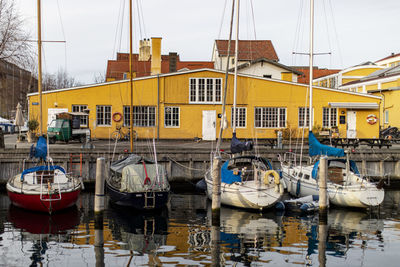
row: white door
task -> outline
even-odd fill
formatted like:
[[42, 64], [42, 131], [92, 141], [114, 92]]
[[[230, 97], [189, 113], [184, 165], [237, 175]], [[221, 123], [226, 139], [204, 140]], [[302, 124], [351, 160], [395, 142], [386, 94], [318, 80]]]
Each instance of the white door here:
[[347, 111], [347, 138], [356, 138], [356, 112], [354, 111]]
[[213, 141], [211, 140], [216, 140], [216, 111], [214, 110], [203, 110], [202, 113], [202, 139], [204, 140], [208, 140]]

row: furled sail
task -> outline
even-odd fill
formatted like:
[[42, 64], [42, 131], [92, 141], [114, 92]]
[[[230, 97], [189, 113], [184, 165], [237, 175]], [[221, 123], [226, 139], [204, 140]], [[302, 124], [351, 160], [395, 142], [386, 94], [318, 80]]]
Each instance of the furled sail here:
[[312, 132], [313, 131], [309, 131], [309, 155], [311, 156], [322, 155], [340, 157], [344, 157], [345, 155], [344, 150], [339, 148], [335, 148], [327, 145], [324, 145], [320, 143]]
[[251, 151], [253, 148], [253, 142], [251, 141], [242, 142], [236, 138], [236, 133], [233, 133], [233, 135], [231, 141], [231, 153], [240, 153], [244, 151]]

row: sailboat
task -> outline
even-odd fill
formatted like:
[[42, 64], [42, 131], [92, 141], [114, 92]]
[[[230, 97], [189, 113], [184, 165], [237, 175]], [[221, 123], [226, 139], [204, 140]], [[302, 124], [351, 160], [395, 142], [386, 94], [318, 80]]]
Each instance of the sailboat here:
[[[106, 189], [112, 203], [122, 206], [131, 207], [140, 210], [153, 210], [162, 208], [168, 203], [170, 188], [165, 167], [157, 162], [156, 152], [154, 139], [153, 138], [154, 160], [147, 159], [133, 153], [133, 138], [130, 138], [130, 150], [131, 154], [126, 157], [111, 163], [109, 176], [106, 179]], [[132, 0], [129, 1], [130, 17], [130, 53], [129, 57], [130, 75], [130, 136], [134, 136], [133, 131], [133, 86], [132, 63]]]
[[[253, 149], [253, 145], [251, 141], [245, 142], [240, 142], [236, 136], [236, 104], [238, 48], [239, 4], [239, 0], [236, 0], [236, 34], [234, 86], [233, 119], [232, 125], [233, 135], [231, 141], [231, 147], [232, 157], [223, 164], [221, 170], [221, 204], [227, 205], [240, 208], [262, 210], [274, 206], [276, 202], [280, 200], [283, 191], [278, 173], [272, 169], [272, 166], [268, 160], [258, 156], [246, 155], [235, 156], [235, 154], [240, 154]], [[212, 165], [210, 170], [205, 173], [205, 180], [207, 187], [207, 195], [212, 200], [213, 180], [211, 176], [213, 167]], [[230, 46], [231, 40], [229, 40], [228, 49], [228, 54], [230, 51]], [[228, 66], [225, 74], [228, 74]], [[221, 132], [219, 139], [221, 141]], [[229, 53], [228, 55], [228, 63], [229, 61]], [[234, 12], [232, 10], [232, 17]]]
[[11, 177], [7, 182], [6, 187], [9, 198], [13, 205], [29, 210], [44, 212], [51, 214], [54, 212], [68, 208], [75, 205], [80, 193], [82, 186], [80, 179], [70, 175], [60, 166], [53, 164], [51, 158], [47, 157], [47, 145], [45, 137], [39, 137], [36, 147], [32, 147], [30, 156], [38, 159], [42, 163], [30, 168], [25, 168], [25, 160], [24, 165], [23, 172]]
[[310, 89], [309, 110], [309, 131], [308, 135], [309, 147], [309, 156], [314, 158], [314, 163], [304, 166], [302, 164], [302, 160], [296, 162], [296, 155], [292, 154], [281, 158], [281, 163], [282, 177], [289, 193], [297, 197], [301, 197], [319, 194], [318, 176], [319, 156], [328, 156], [328, 162], [327, 193], [329, 198], [329, 202], [337, 206], [363, 208], [380, 205], [384, 198], [384, 190], [380, 187], [361, 176], [354, 161], [349, 160], [349, 154], [342, 149], [336, 148], [321, 144], [314, 135], [312, 131], [313, 114], [312, 110], [313, 70], [313, 19], [314, 1], [310, 0], [310, 52], [309, 56], [310, 64], [310, 70], [309, 85]]

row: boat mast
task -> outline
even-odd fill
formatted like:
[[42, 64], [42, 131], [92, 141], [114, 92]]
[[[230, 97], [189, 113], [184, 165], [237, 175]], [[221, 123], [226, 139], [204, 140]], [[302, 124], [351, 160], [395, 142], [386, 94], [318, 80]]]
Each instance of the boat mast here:
[[314, 32], [314, 0], [310, 0], [310, 41], [309, 62], [309, 86], [310, 90], [309, 99], [309, 131], [311, 132], [313, 128], [313, 114], [312, 110], [313, 96], [313, 83], [312, 85], [313, 79], [313, 48], [314, 42], [313, 38]]
[[233, 113], [232, 130], [234, 135], [236, 132], [236, 127], [237, 113], [236, 108], [237, 100], [236, 102], [237, 94], [237, 74], [238, 60], [239, 32], [239, 12], [240, 0], [236, 0], [236, 31], [235, 50], [235, 55], [234, 80], [234, 86], [233, 105]]
[[40, 136], [42, 135], [43, 131], [43, 125], [42, 104], [42, 50], [41, 29], [41, 1], [37, 0], [37, 8], [38, 28], [38, 78], [38, 84], [39, 104], [39, 130]]
[[132, 67], [132, 56], [133, 51], [132, 46], [132, 35], [133, 37], [132, 30], [132, 3], [133, 0], [130, 0], [129, 3], [129, 44], [130, 42], [129, 63], [130, 83], [130, 148], [131, 154], [133, 151], [133, 101], [133, 86]]

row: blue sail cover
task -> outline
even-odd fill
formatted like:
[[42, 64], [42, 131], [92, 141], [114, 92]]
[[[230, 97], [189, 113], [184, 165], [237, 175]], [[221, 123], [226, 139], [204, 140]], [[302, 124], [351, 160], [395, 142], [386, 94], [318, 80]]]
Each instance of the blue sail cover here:
[[236, 133], [233, 133], [233, 135], [231, 141], [231, 153], [235, 154], [236, 153], [240, 153], [244, 151], [251, 151], [253, 148], [253, 142], [251, 141], [242, 142], [236, 138]]
[[344, 150], [342, 149], [336, 148], [326, 145], [321, 144], [317, 139], [312, 132], [313, 131], [309, 131], [309, 155], [311, 156], [322, 155], [340, 157], [344, 157], [345, 155]]
[[41, 136], [40, 136], [37, 141], [36, 146], [37, 147], [33, 148], [33, 155], [31, 155], [31, 157], [33, 156], [37, 158], [44, 159], [42, 160], [46, 161], [47, 153], [47, 143], [45, 138]]
[[31, 167], [33, 168], [25, 169], [21, 174], [21, 181], [25, 180], [23, 178], [26, 174], [38, 171], [50, 171], [58, 169], [59, 170], [64, 173], [65, 173], [65, 171], [63, 167], [56, 165], [49, 165], [51, 166], [44, 165], [40, 165], [42, 166]]
[[239, 173], [237, 175], [233, 173], [233, 170], [228, 170], [229, 160], [222, 165], [221, 170], [221, 182], [224, 183], [231, 184], [235, 182], [241, 182], [241, 171], [239, 171]]

